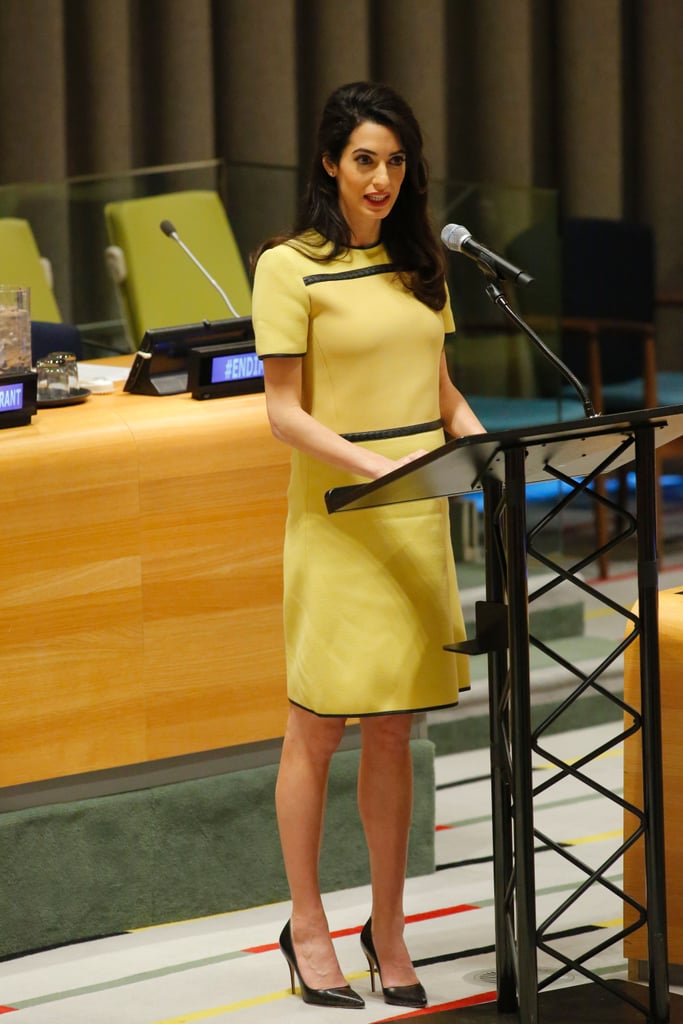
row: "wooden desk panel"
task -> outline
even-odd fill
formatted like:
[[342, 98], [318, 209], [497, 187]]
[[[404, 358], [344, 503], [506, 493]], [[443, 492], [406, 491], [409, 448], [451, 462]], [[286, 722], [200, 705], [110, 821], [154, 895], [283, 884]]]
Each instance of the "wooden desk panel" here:
[[142, 644], [141, 574], [138, 489], [127, 470], [135, 456], [133, 439], [117, 417], [93, 404], [84, 418], [79, 406], [38, 413], [30, 426], [2, 431], [0, 435], [0, 519], [3, 531], [0, 625], [3, 637], [0, 647], [0, 784], [7, 785], [144, 759], [145, 704], [139, 655]]
[[[683, 825], [682, 809], [683, 779], [683, 702], [681, 698], [680, 674], [683, 657], [683, 585], [659, 593], [659, 637], [662, 726], [662, 752], [665, 829], [665, 860], [667, 899], [668, 958], [670, 964], [683, 964]], [[624, 749], [624, 793], [626, 801], [643, 808], [642, 743], [639, 735], [626, 741]], [[627, 894], [643, 903], [646, 899], [644, 844], [642, 839], [624, 855], [624, 887]], [[625, 653], [624, 694], [626, 702], [640, 710], [639, 642], [635, 641]], [[633, 964], [648, 959], [646, 928], [642, 928], [624, 940], [624, 954]], [[635, 818], [626, 812], [624, 824], [625, 837], [631, 835], [635, 827]], [[627, 926], [635, 923], [636, 917], [631, 907], [625, 903], [624, 922]]]
[[263, 396], [195, 403], [188, 396], [148, 397], [118, 393], [92, 396], [84, 405], [39, 411], [30, 426], [0, 432], [0, 510], [3, 526], [3, 586], [0, 595], [0, 785], [6, 786], [281, 736], [286, 714], [281, 614], [281, 556], [289, 452], [270, 436]]
[[[285, 700], [281, 597], [281, 559], [289, 468], [289, 450], [272, 439], [265, 417], [264, 396], [199, 403], [186, 396], [176, 398], [185, 415], [166, 420], [162, 433], [155, 429], [145, 404], [129, 414], [129, 425], [137, 441], [140, 458], [141, 525], [143, 533], [143, 595], [147, 621], [145, 659], [151, 691], [148, 737], [150, 758], [167, 757], [173, 752], [208, 749], [281, 735], [284, 728]], [[179, 463], [176, 453], [189, 445], [192, 457]]]

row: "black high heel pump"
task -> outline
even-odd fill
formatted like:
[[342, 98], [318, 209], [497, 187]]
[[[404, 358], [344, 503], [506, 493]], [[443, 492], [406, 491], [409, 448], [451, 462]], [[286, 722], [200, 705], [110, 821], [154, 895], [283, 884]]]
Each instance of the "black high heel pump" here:
[[371, 929], [371, 919], [369, 919], [362, 930], [360, 938], [361, 947], [369, 964], [372, 991], [375, 992], [375, 985], [374, 972], [377, 972], [382, 989], [384, 1000], [387, 1004], [415, 1008], [425, 1007], [428, 1002], [425, 990], [421, 983], [404, 986], [385, 987], [382, 981], [381, 971], [374, 946]]
[[302, 998], [305, 1003], [329, 1007], [350, 1008], [363, 1008], [365, 1003], [361, 996], [348, 985], [341, 987], [326, 989], [311, 989], [303, 980], [300, 973], [293, 945], [291, 933], [291, 920], [284, 927], [279, 939], [279, 946], [289, 966], [292, 994], [295, 994], [295, 973], [299, 982]]

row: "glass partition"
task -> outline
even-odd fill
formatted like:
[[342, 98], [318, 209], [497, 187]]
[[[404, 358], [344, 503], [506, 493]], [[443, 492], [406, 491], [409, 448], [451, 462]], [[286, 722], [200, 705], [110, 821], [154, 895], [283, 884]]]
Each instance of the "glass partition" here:
[[[89, 356], [128, 351], [116, 290], [105, 266], [104, 252], [108, 243], [103, 212], [107, 202], [190, 189], [213, 189], [221, 194], [247, 268], [252, 253], [265, 238], [288, 230], [295, 219], [301, 188], [299, 168], [233, 164], [213, 160], [189, 164], [148, 168], [123, 174], [80, 177], [53, 184], [31, 184], [0, 187], [0, 215], [26, 218], [32, 226], [41, 254], [49, 258], [53, 268], [55, 292], [63, 320], [80, 326]], [[505, 414], [510, 424], [529, 422], [551, 422], [562, 418], [562, 409], [571, 399], [558, 373], [519, 330], [510, 325], [485, 294], [487, 281], [473, 261], [458, 253], [447, 254], [448, 281], [457, 327], [456, 335], [447, 342], [447, 355], [453, 379], [473, 403], [487, 427], [487, 416]], [[437, 235], [449, 223], [463, 224], [479, 242], [505, 255], [535, 278], [526, 288], [505, 288], [510, 303], [534, 325], [550, 348], [559, 349], [560, 271], [557, 198], [555, 191], [506, 187], [459, 181], [434, 181], [431, 194], [432, 214]], [[539, 399], [551, 404], [542, 408]]]
[[97, 175], [74, 178], [59, 183], [0, 186], [0, 217], [12, 216], [28, 220], [35, 236], [41, 255], [48, 258], [52, 267], [56, 298], [63, 321], [77, 324], [82, 331], [87, 354], [95, 357], [107, 352], [128, 352], [128, 347], [115, 288], [106, 268], [104, 255], [108, 242], [104, 217], [104, 206], [109, 202], [192, 189], [210, 189], [225, 194], [225, 167], [221, 161], [212, 160], [188, 164], [147, 168], [118, 175]]
[[[295, 167], [231, 164], [214, 161], [150, 168], [118, 175], [94, 175], [52, 184], [29, 184], [0, 187], [0, 216], [22, 217], [30, 222], [42, 255], [50, 260], [54, 277], [54, 289], [63, 320], [80, 325], [85, 336], [123, 351], [127, 350], [116, 292], [105, 266], [104, 252], [108, 243], [103, 211], [108, 202], [188, 189], [214, 189], [221, 194], [247, 267], [252, 253], [266, 237], [286, 231], [295, 219], [300, 190], [300, 171]], [[520, 248], [535, 280], [526, 290], [513, 290], [509, 297], [523, 313], [550, 312], [559, 308], [559, 262], [556, 237], [557, 201], [555, 192], [511, 188], [464, 182], [436, 182], [432, 185], [432, 206], [436, 230], [451, 222], [464, 224], [482, 243], [504, 254]], [[472, 262], [456, 252], [448, 255], [448, 280], [458, 328], [457, 339], [448, 343], [448, 360], [454, 375], [468, 393], [492, 396], [523, 396], [559, 394], [560, 386], [528, 341], [510, 327], [484, 294], [485, 280]], [[548, 321], [544, 341], [556, 345], [557, 326]]]
[[[452, 378], [467, 397], [487, 429], [493, 430], [584, 416], [580, 401], [555, 367], [520, 329], [510, 322], [485, 292], [488, 280], [474, 261], [459, 252], [447, 253], [447, 275], [457, 333], [446, 340], [447, 357]], [[533, 281], [527, 285], [503, 285], [507, 301], [529, 324], [551, 350], [560, 355], [560, 326], [561, 294], [558, 194], [553, 190], [527, 189], [463, 182], [438, 183], [432, 193], [435, 226], [439, 234], [446, 224], [463, 224], [477, 241], [497, 252], [532, 276]], [[540, 520], [561, 495], [558, 483], [528, 487], [528, 513], [530, 526]], [[565, 513], [550, 525], [536, 543], [548, 554], [562, 551]], [[455, 509], [455, 524], [462, 522], [462, 511]], [[481, 508], [480, 496], [466, 499]], [[579, 514], [582, 521], [587, 513], [582, 509]]]
[[296, 167], [243, 164], [229, 164], [226, 169], [226, 203], [232, 227], [247, 267], [251, 256], [265, 239], [290, 231], [296, 218], [300, 193], [300, 172]]
[[[435, 222], [439, 229], [450, 223], [463, 224], [477, 241], [507, 258], [532, 276], [534, 280], [526, 286], [504, 285], [505, 294], [513, 309], [529, 320], [549, 347], [558, 352], [559, 342], [560, 280], [557, 193], [550, 190], [522, 189], [471, 183], [446, 183], [439, 187]], [[486, 294], [487, 280], [474, 261], [458, 252], [447, 255], [449, 285], [456, 322], [456, 335], [447, 346], [449, 365], [453, 374], [467, 393], [484, 396], [518, 398], [552, 398], [561, 402], [565, 382], [533, 343], [510, 322]]]
[[69, 224], [72, 242], [70, 270], [72, 303], [71, 314], [85, 336], [108, 336], [117, 348], [127, 351], [120, 311], [114, 286], [105, 265], [104, 255], [108, 242], [103, 207], [108, 203], [179, 191], [201, 189], [223, 192], [224, 166], [221, 161], [213, 160], [199, 163], [147, 168], [123, 175], [81, 177], [68, 180]]

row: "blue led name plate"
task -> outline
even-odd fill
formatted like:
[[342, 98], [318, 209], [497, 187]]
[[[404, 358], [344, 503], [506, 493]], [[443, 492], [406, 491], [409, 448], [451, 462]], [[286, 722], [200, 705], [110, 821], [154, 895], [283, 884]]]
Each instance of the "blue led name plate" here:
[[216, 384], [228, 381], [238, 381], [254, 379], [264, 376], [263, 362], [253, 353], [241, 353], [237, 354], [216, 356], [211, 361], [211, 383]]
[[196, 346], [190, 351], [188, 359], [188, 387], [194, 399], [203, 399], [246, 395], [265, 392], [264, 364], [255, 353], [253, 337], [234, 342], [217, 345]]
[[0, 414], [3, 412], [15, 412], [23, 409], [24, 391], [24, 386], [22, 382], [7, 384], [0, 384]]

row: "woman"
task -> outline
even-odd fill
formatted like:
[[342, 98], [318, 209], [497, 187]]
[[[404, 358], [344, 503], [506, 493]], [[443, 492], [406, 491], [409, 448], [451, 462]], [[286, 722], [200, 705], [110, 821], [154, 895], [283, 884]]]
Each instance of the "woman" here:
[[256, 264], [252, 307], [258, 353], [264, 360], [267, 410], [274, 435], [293, 448], [284, 557], [284, 609], [290, 710], [276, 789], [278, 823], [292, 903], [292, 915], [280, 938], [280, 946], [307, 1003], [362, 1008], [364, 1000], [346, 984], [333, 949], [319, 889], [318, 864], [329, 765], [349, 717], [359, 717], [362, 741], [357, 797], [369, 852], [372, 895], [371, 915], [360, 936], [373, 981], [376, 969], [387, 1004], [420, 1007], [428, 1003], [404, 942], [403, 893], [412, 805], [412, 769], [409, 744], [413, 712], [456, 704], [465, 661], [443, 651], [443, 645], [464, 636], [449, 542], [446, 501], [419, 502], [327, 516], [323, 497], [328, 488], [376, 479], [444, 444], [444, 428], [454, 436], [484, 432], [482, 426], [449, 378], [443, 348], [445, 332], [454, 329], [445, 284], [443, 257], [427, 219], [427, 174], [419, 125], [404, 100], [384, 84], [354, 83], [335, 90], [323, 110], [312, 171], [299, 220], [292, 234], [265, 244]]

